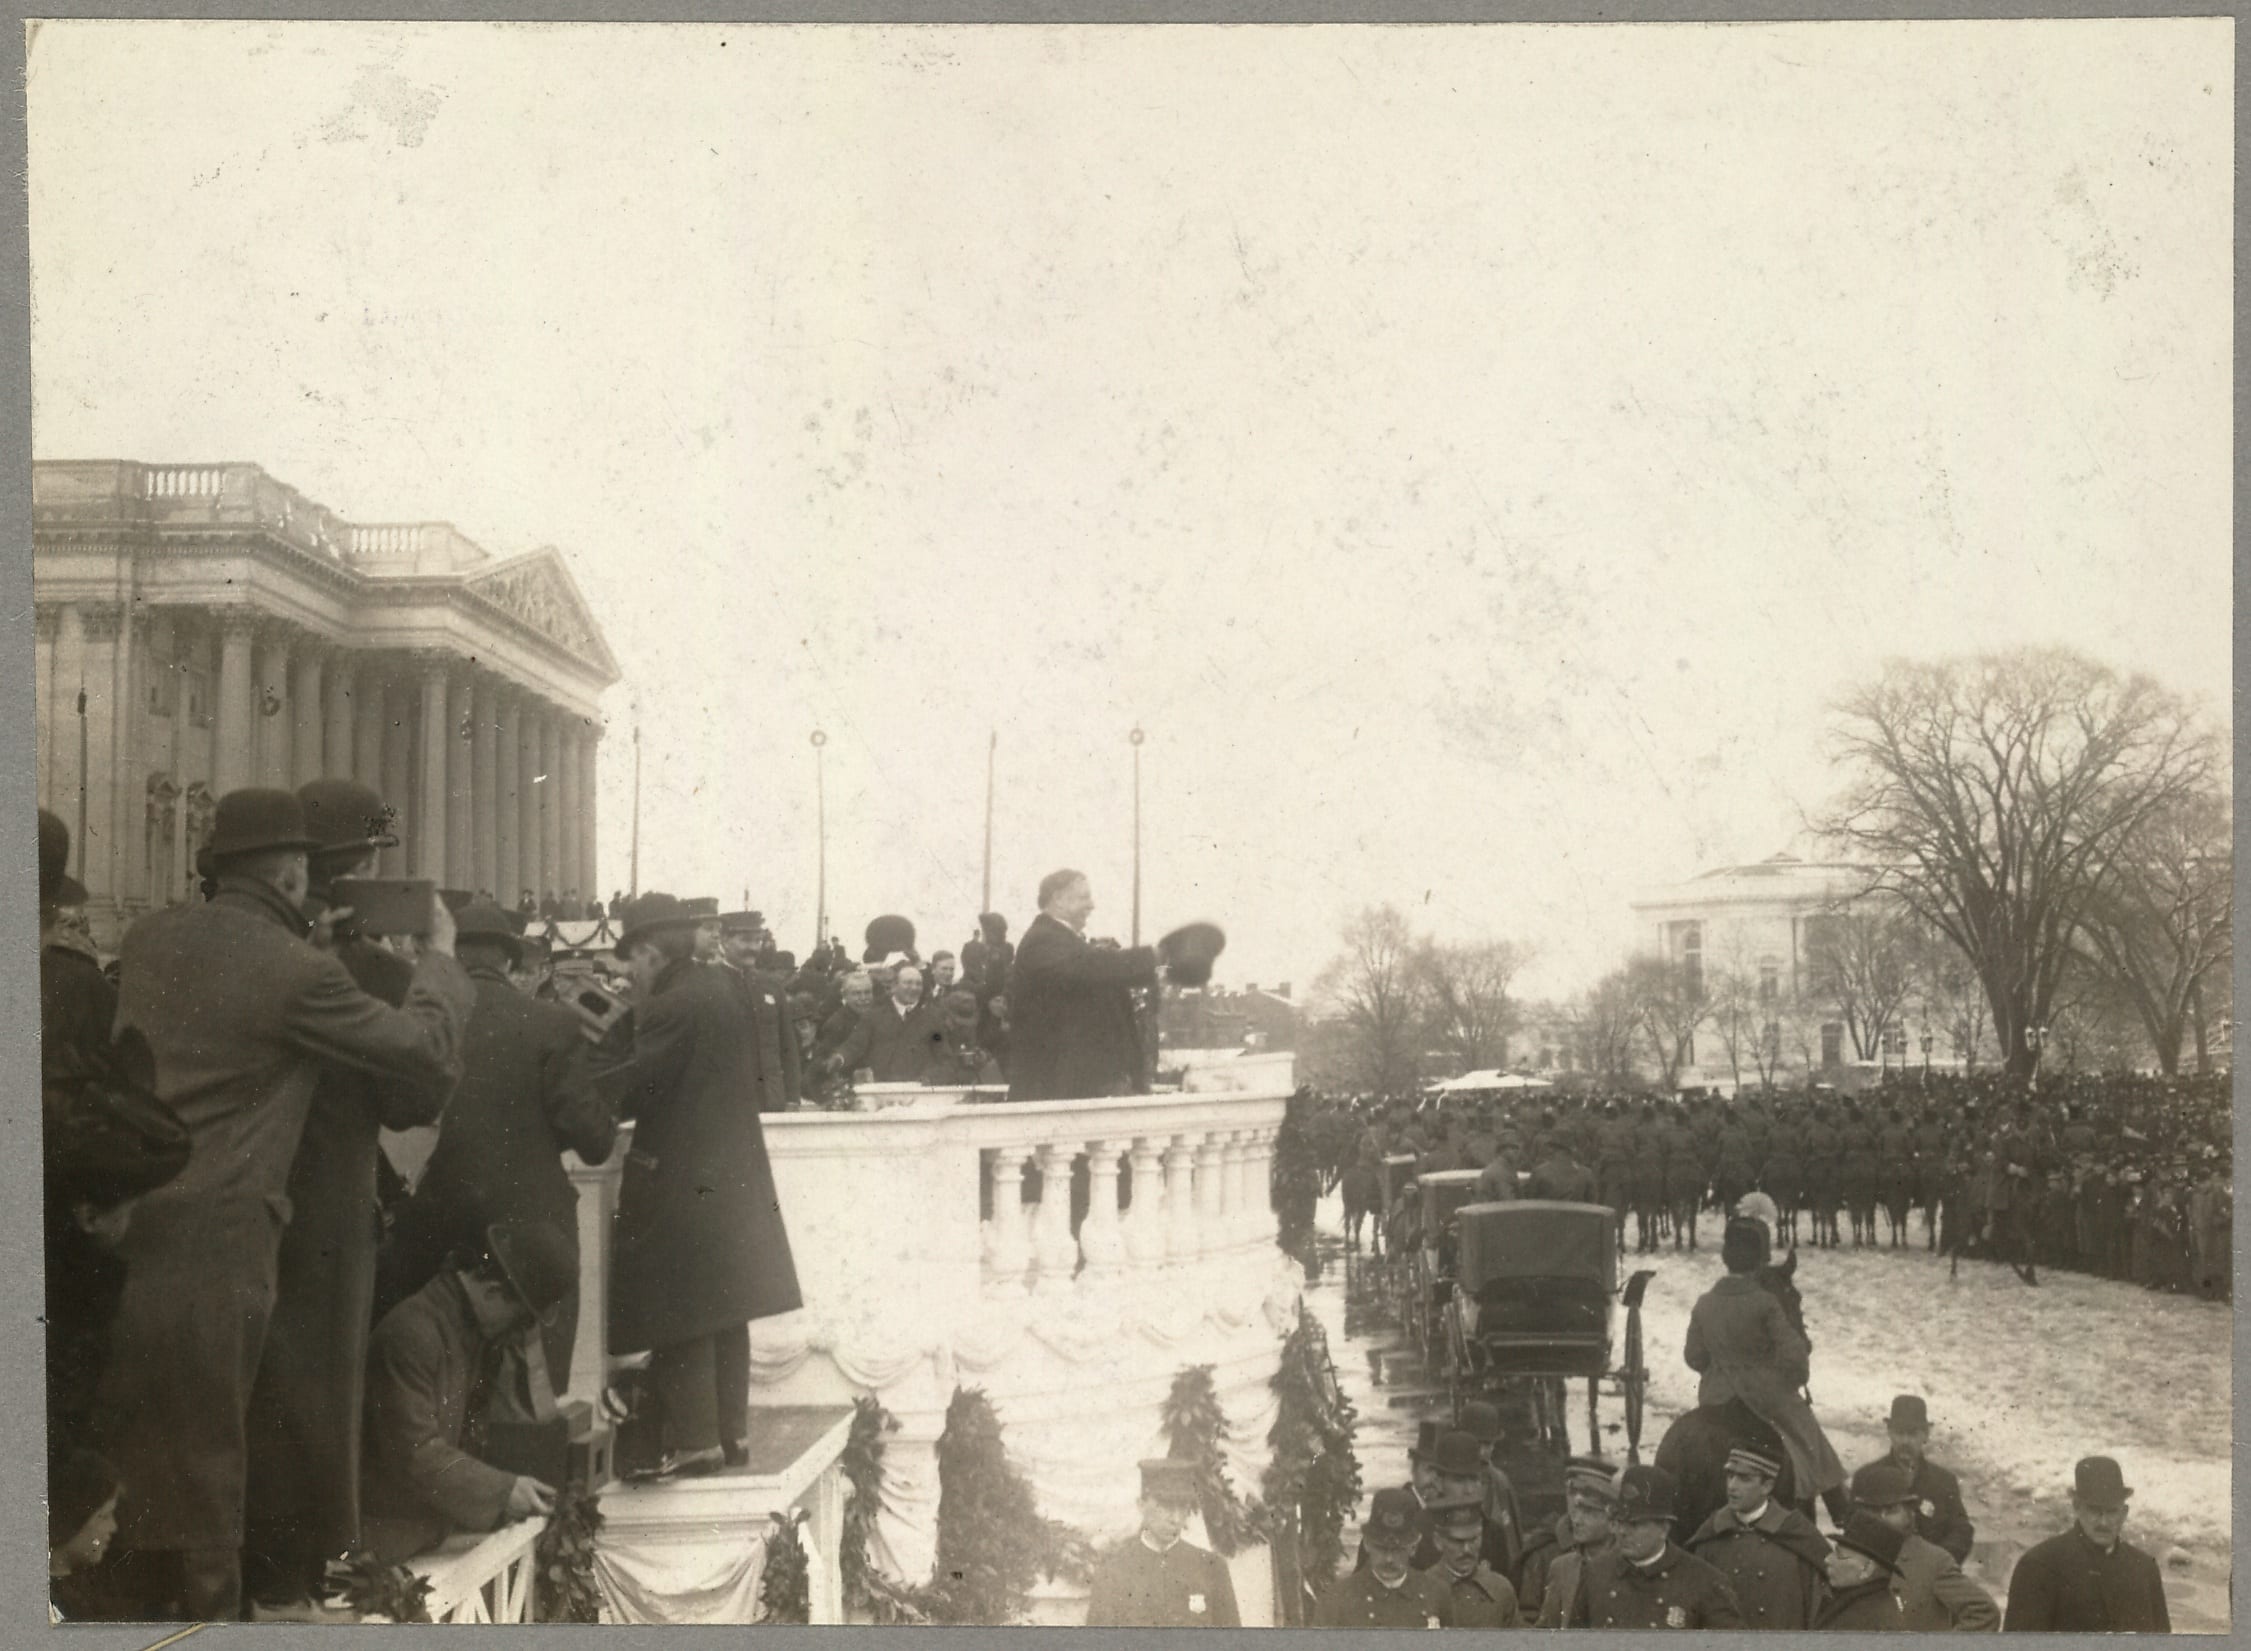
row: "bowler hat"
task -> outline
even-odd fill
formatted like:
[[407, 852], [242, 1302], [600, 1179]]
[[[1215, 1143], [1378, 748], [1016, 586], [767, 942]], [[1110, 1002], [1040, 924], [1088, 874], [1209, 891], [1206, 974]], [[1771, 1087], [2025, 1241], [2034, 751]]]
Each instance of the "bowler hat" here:
[[1889, 1428], [1901, 1431], [1927, 1431], [1930, 1426], [1925, 1400], [1920, 1395], [1904, 1394], [1893, 1397], [1887, 1423]]
[[2124, 1482], [2120, 1465], [2115, 1459], [2105, 1456], [2092, 1456], [2079, 1460], [2074, 1469], [2074, 1500], [2095, 1510], [2124, 1507], [2134, 1492]]
[[1214, 924], [1198, 921], [1173, 930], [1159, 940], [1156, 948], [1160, 961], [1166, 965], [1170, 982], [1193, 989], [1208, 984], [1214, 963], [1227, 944], [1224, 932]]
[[556, 1224], [547, 1221], [495, 1222], [486, 1231], [487, 1252], [501, 1267], [518, 1294], [537, 1318], [544, 1319], [577, 1288], [578, 1260], [574, 1249]]
[[1448, 1430], [1439, 1434], [1426, 1460], [1440, 1474], [1457, 1477], [1482, 1475], [1484, 1464], [1478, 1440], [1466, 1431]]
[[525, 943], [518, 928], [498, 906], [488, 901], [472, 901], [454, 912], [457, 942], [476, 941], [496, 943], [506, 950], [512, 962], [521, 962]]
[[1189, 1460], [1174, 1458], [1152, 1458], [1139, 1462], [1142, 1497], [1173, 1505], [1196, 1505], [1200, 1499], [1195, 1463]]
[[621, 931], [615, 947], [618, 955], [623, 956], [632, 943], [652, 933], [671, 928], [692, 927], [701, 921], [688, 903], [668, 893], [652, 891], [629, 902], [621, 921]]
[[1362, 1528], [1362, 1545], [1388, 1550], [1412, 1549], [1419, 1543], [1425, 1527], [1424, 1510], [1411, 1491], [1404, 1488], [1387, 1488], [1375, 1492], [1369, 1514]]
[[71, 842], [69, 828], [59, 817], [47, 810], [37, 811], [38, 845], [39, 901], [42, 906], [82, 906], [88, 899], [88, 892], [81, 883], [67, 874]]
[[292, 850], [310, 853], [322, 846], [307, 830], [302, 804], [292, 791], [268, 788], [241, 788], [223, 795], [217, 802], [212, 829], [204, 845], [215, 865], [230, 857], [259, 852]]
[[1887, 1570], [1897, 1571], [1900, 1552], [1904, 1546], [1906, 1534], [1885, 1523], [1875, 1512], [1865, 1508], [1855, 1508], [1835, 1538], [1839, 1545], [1862, 1554]]
[[1495, 1405], [1482, 1401], [1473, 1401], [1463, 1406], [1461, 1417], [1461, 1428], [1483, 1444], [1490, 1445], [1502, 1439], [1503, 1431], [1499, 1410]]
[[1669, 1521], [1676, 1517], [1674, 1478], [1664, 1470], [1648, 1465], [1634, 1465], [1626, 1468], [1618, 1478], [1617, 1517], [1623, 1523], [1664, 1520]]
[[1866, 1465], [1853, 1474], [1850, 1487], [1852, 1501], [1859, 1506], [1879, 1510], [1915, 1500], [1911, 1476], [1906, 1468], [1887, 1458]]
[[392, 829], [394, 811], [384, 805], [375, 790], [350, 779], [321, 778], [307, 783], [296, 790], [308, 833], [318, 841], [322, 854], [396, 847], [400, 841]]

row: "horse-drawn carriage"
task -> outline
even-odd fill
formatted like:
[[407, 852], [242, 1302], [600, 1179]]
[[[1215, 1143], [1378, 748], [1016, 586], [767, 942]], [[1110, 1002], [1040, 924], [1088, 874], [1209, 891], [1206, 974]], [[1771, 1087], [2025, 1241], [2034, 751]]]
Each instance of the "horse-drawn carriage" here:
[[[1465, 1203], [1452, 1217], [1452, 1274], [1443, 1312], [1446, 1372], [1455, 1415], [1473, 1398], [1528, 1404], [1536, 1436], [1562, 1454], [1571, 1448], [1566, 1414], [1570, 1381], [1586, 1380], [1588, 1450], [1601, 1448], [1601, 1398], [1606, 1392], [1621, 1400], [1628, 1461], [1638, 1461], [1648, 1374], [1642, 1345], [1641, 1304], [1652, 1271], [1635, 1271], [1620, 1292], [1614, 1211], [1602, 1205], [1540, 1201]], [[1621, 1300], [1626, 1310], [1622, 1353], [1614, 1360], [1614, 1305]]]
[[1428, 1365], [1445, 1346], [1443, 1320], [1451, 1292], [1454, 1267], [1453, 1216], [1475, 1199], [1481, 1173], [1473, 1169], [1428, 1172], [1416, 1178], [1421, 1238], [1412, 1255], [1413, 1274], [1402, 1304], [1406, 1329]]

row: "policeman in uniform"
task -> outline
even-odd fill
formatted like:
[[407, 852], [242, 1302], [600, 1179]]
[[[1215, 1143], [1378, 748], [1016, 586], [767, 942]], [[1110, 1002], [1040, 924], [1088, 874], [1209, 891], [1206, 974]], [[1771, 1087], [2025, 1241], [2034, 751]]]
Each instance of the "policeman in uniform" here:
[[1564, 1612], [1576, 1594], [1580, 1572], [1590, 1557], [1611, 1551], [1616, 1540], [1612, 1517], [1616, 1496], [1617, 1468], [1600, 1456], [1573, 1456], [1567, 1460], [1564, 1481], [1566, 1511], [1551, 1532], [1543, 1528], [1538, 1535], [1552, 1540], [1529, 1548], [1518, 1575], [1520, 1610], [1528, 1614], [1536, 1610], [1541, 1627], [1562, 1627]]
[[1227, 1564], [1215, 1554], [1185, 1540], [1182, 1533], [1199, 1506], [1194, 1463], [1185, 1460], [1157, 1459], [1140, 1462], [1139, 1536], [1104, 1560], [1092, 1580], [1087, 1627], [1240, 1627], [1240, 1618]]
[[1926, 1454], [1931, 1430], [1925, 1401], [1920, 1395], [1902, 1394], [1894, 1397], [1886, 1425], [1892, 1449], [1884, 1460], [1898, 1467], [1908, 1479], [1908, 1494], [1916, 1509], [1914, 1533], [1946, 1551], [1957, 1563], [1967, 1559], [1973, 1545], [1975, 1528], [1966, 1511], [1956, 1475], [1929, 1460]]
[[1411, 1493], [1402, 1487], [1377, 1491], [1362, 1531], [1361, 1546], [1368, 1565], [1345, 1574], [1321, 1597], [1315, 1609], [1313, 1626], [1327, 1628], [1446, 1628], [1453, 1624], [1453, 1606], [1449, 1591], [1428, 1573], [1413, 1569], [1412, 1554], [1425, 1533], [1426, 1515]]
[[1520, 1613], [1514, 1586], [1484, 1560], [1483, 1549], [1485, 1522], [1481, 1501], [1469, 1498], [1442, 1501], [1428, 1512], [1440, 1561], [1424, 1574], [1448, 1593], [1452, 1606], [1453, 1628], [1510, 1628], [1520, 1626]]
[[1672, 1541], [1669, 1530], [1675, 1515], [1675, 1487], [1671, 1475], [1653, 1466], [1626, 1467], [1619, 1479], [1616, 1512], [1617, 1546], [1611, 1553], [1589, 1560], [1575, 1598], [1564, 1608], [1564, 1626], [1606, 1629], [1737, 1629], [1745, 1626], [1733, 1590], [1717, 1570]]
[[1814, 1624], [1824, 1586], [1828, 1544], [1805, 1516], [1775, 1501], [1773, 1492], [1782, 1468], [1782, 1458], [1740, 1444], [1729, 1452], [1724, 1469], [1728, 1502], [1708, 1517], [1688, 1541], [1688, 1550], [1727, 1577], [1750, 1629], [1807, 1630]]
[[1851, 1496], [1856, 1512], [1870, 1514], [1899, 1534], [1902, 1540], [1893, 1561], [1893, 1590], [1910, 1627], [1934, 1621], [1960, 1632], [1986, 1632], [2000, 1627], [2001, 1611], [1984, 1589], [1964, 1574], [1954, 1556], [1916, 1533], [1921, 1511], [1908, 1472], [1891, 1456], [1860, 1469], [1851, 1480]]

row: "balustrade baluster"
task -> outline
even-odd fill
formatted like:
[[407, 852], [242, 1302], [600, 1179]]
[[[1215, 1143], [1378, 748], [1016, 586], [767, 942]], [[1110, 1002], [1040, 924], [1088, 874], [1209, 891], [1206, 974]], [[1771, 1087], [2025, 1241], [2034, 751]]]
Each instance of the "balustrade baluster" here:
[[1271, 1186], [1273, 1151], [1279, 1129], [1267, 1126], [1251, 1132], [1251, 1149], [1246, 1165], [1244, 1226], [1248, 1245], [1258, 1246], [1270, 1243], [1275, 1235]]
[[1045, 1293], [1069, 1286], [1075, 1273], [1079, 1251], [1070, 1226], [1071, 1170], [1078, 1149], [1072, 1143], [1051, 1143], [1038, 1148], [1037, 1159], [1042, 1180], [1041, 1197], [1034, 1222], [1035, 1289]]
[[1165, 1156], [1167, 1224], [1167, 1260], [1175, 1264], [1194, 1261], [1198, 1255], [1198, 1207], [1196, 1201], [1194, 1169], [1196, 1147], [1200, 1137], [1192, 1134], [1174, 1135]]
[[1130, 1152], [1132, 1203], [1124, 1219], [1126, 1252], [1132, 1267], [1145, 1270], [1161, 1265], [1165, 1259], [1167, 1240], [1166, 1226], [1167, 1198], [1165, 1184], [1164, 1149], [1160, 1138], [1138, 1137], [1132, 1143]]
[[1025, 1227], [1024, 1168], [1030, 1149], [1020, 1146], [1003, 1146], [991, 1150], [992, 1217], [984, 1230], [984, 1279], [988, 1288], [1021, 1287], [1032, 1256]]
[[1110, 1278], [1121, 1270], [1127, 1253], [1118, 1208], [1121, 1142], [1097, 1139], [1086, 1144], [1089, 1172], [1089, 1207], [1079, 1234], [1079, 1251], [1088, 1278]]
[[1230, 1132], [1219, 1131], [1206, 1134], [1197, 1150], [1195, 1182], [1196, 1194], [1195, 1253], [1200, 1257], [1208, 1257], [1220, 1251], [1225, 1245], [1224, 1155]]

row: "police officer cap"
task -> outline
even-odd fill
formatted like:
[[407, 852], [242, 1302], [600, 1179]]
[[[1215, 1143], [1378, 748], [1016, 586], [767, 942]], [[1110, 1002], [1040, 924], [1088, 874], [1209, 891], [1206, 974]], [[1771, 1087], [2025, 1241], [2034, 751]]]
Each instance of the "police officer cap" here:
[[1425, 1528], [1424, 1510], [1411, 1491], [1404, 1488], [1387, 1488], [1376, 1492], [1371, 1502], [1370, 1512], [1362, 1530], [1362, 1543], [1373, 1548], [1410, 1550], [1418, 1545]]
[[1439, 1499], [1430, 1504], [1426, 1510], [1431, 1525], [1436, 1529], [1467, 1535], [1483, 1525], [1483, 1509], [1481, 1500], [1474, 1496], [1460, 1496]]
[[1621, 1522], [1671, 1521], [1675, 1516], [1675, 1482], [1669, 1473], [1650, 1465], [1634, 1465], [1626, 1468], [1619, 1476], [1616, 1513]]
[[1564, 1474], [1567, 1493], [1596, 1498], [1607, 1503], [1616, 1501], [1618, 1470], [1616, 1464], [1598, 1455], [1578, 1455], [1568, 1458]]
[[1195, 1505], [1199, 1499], [1195, 1464], [1191, 1461], [1173, 1458], [1144, 1459], [1138, 1464], [1141, 1482], [1141, 1494], [1144, 1498], [1172, 1505]]
[[1879, 1510], [1915, 1500], [1911, 1478], [1906, 1470], [1887, 1458], [1867, 1465], [1855, 1472], [1851, 1481], [1851, 1498], [1858, 1506]]

